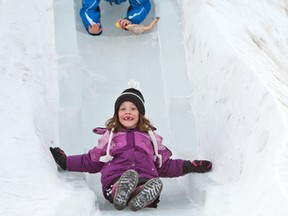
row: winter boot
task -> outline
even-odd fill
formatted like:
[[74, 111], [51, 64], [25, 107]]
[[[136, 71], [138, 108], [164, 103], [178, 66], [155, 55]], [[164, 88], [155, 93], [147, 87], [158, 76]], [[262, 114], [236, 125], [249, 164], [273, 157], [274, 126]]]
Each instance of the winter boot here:
[[133, 211], [137, 211], [151, 204], [152, 203], [159, 197], [162, 190], [163, 185], [161, 180], [157, 178], [153, 179], [151, 179], [145, 183], [138, 193], [130, 200], [129, 204], [128, 204], [130, 209]]
[[116, 209], [121, 210], [125, 208], [132, 192], [134, 191], [138, 183], [138, 174], [136, 171], [132, 170], [128, 170], [121, 176], [118, 182], [113, 201], [113, 204]]

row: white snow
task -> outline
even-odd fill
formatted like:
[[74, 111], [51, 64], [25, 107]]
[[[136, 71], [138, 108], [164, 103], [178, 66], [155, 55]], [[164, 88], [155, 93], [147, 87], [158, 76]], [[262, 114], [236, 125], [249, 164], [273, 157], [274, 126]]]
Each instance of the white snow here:
[[102, 196], [99, 175], [63, 172], [58, 171], [48, 146], [60, 146], [69, 154], [80, 154], [95, 146], [99, 137], [90, 133], [94, 126], [102, 126], [113, 113], [113, 105], [116, 98], [127, 86], [129, 79], [134, 78], [140, 82], [146, 102], [147, 114], [164, 138], [164, 143], [174, 152], [174, 158], [193, 159], [201, 158], [211, 160], [214, 165], [213, 172], [205, 174], [191, 174], [175, 179], [164, 179], [164, 187], [159, 208], [141, 210], [140, 215], [162, 215], [253, 216], [287, 215], [288, 165], [287, 126], [288, 86], [288, 2], [284, 0], [241, 1], [225, 0], [177, 0], [154, 1], [153, 10], [145, 22], [147, 25], [155, 15], [162, 17], [153, 32], [135, 37], [114, 28], [115, 19], [124, 15], [128, 4], [117, 7], [101, 2], [104, 31], [102, 37], [92, 37], [86, 34], [78, 15], [81, 0], [16, 1], [1, 0], [0, 5], [0, 134], [0, 168], [0, 216], [31, 215], [93, 215], [136, 214], [127, 210], [117, 211]]

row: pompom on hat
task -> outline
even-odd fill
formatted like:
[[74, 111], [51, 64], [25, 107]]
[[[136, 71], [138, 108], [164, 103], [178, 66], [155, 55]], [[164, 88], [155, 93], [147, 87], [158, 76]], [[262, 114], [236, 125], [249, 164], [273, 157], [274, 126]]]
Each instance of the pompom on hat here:
[[117, 99], [115, 103], [114, 108], [115, 114], [117, 113], [120, 106], [123, 102], [128, 101], [129, 101], [135, 104], [139, 111], [142, 115], [145, 115], [145, 107], [144, 105], [145, 101], [143, 96], [140, 90], [140, 83], [134, 80], [130, 80], [128, 83], [129, 87], [128, 89], [124, 90], [121, 94]]

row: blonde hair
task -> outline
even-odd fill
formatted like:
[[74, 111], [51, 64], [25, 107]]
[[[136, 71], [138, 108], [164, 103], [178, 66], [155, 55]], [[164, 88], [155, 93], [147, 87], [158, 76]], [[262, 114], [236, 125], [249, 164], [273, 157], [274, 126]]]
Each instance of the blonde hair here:
[[[137, 126], [138, 129], [142, 132], [148, 132], [148, 130], [153, 130], [154, 127], [153, 126], [150, 122], [151, 121], [144, 116], [144, 115], [139, 112], [139, 120]], [[125, 128], [121, 125], [121, 124], [118, 118], [118, 114], [116, 112], [113, 117], [107, 120], [105, 125], [107, 129], [112, 130], [113, 127], [115, 132]]]

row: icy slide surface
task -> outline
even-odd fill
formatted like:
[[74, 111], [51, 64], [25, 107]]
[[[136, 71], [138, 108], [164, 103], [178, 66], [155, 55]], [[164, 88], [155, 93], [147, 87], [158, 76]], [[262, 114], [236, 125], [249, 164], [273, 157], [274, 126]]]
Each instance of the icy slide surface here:
[[[160, 2], [153, 1], [153, 9], [143, 24], [148, 25], [155, 16], [165, 15], [169, 11], [173, 19], [169, 20], [161, 19], [154, 30], [148, 33], [135, 37], [126, 32], [116, 29], [114, 24], [117, 18], [125, 15], [128, 3], [120, 6], [111, 6], [105, 2], [101, 2], [102, 19], [104, 31], [101, 37], [91, 37], [85, 32], [78, 14], [80, 6], [80, 1], [75, 0], [74, 4], [65, 0], [56, 0], [55, 4], [56, 18], [56, 36], [57, 50], [61, 57], [58, 62], [60, 69], [60, 107], [61, 111], [60, 124], [60, 142], [62, 147], [67, 150], [67, 154], [77, 154], [85, 152], [97, 144], [98, 136], [90, 132], [95, 126], [103, 126], [106, 120], [112, 116], [113, 112], [114, 101], [127, 86], [127, 82], [132, 78], [140, 81], [146, 102], [146, 113], [158, 129], [159, 133], [164, 137], [164, 142], [173, 152], [175, 158], [184, 156], [182, 152], [186, 152], [185, 159], [191, 159], [193, 146], [195, 142], [193, 115], [189, 104], [190, 88], [187, 75], [182, 32], [178, 23], [181, 23], [180, 8], [176, 2], [168, 0]], [[188, 215], [198, 211], [196, 205], [192, 200], [186, 188], [180, 186], [179, 179], [163, 179], [164, 187], [161, 197], [161, 203], [156, 211], [145, 209], [142, 214], [157, 215], [164, 213], [171, 213], [171, 209], [175, 214]], [[101, 191], [100, 180], [100, 174], [82, 176], [65, 173], [61, 176], [68, 181], [83, 181], [84, 177], [88, 183], [88, 187], [96, 193], [95, 207], [98, 215], [111, 215], [116, 213], [114, 207], [104, 199]], [[171, 23], [179, 28], [172, 32], [169, 27]], [[67, 20], [75, 20], [74, 25], [66, 26]], [[69, 38], [61, 38], [65, 31], [71, 34]], [[125, 215], [130, 214], [128, 209], [117, 213]], [[181, 125], [186, 121], [184, 129]], [[190, 148], [191, 153], [187, 152], [187, 148]], [[187, 176], [186, 182], [192, 177]], [[177, 112], [177, 116], [170, 114]], [[85, 183], [83, 182], [81, 187], [85, 187]]]

